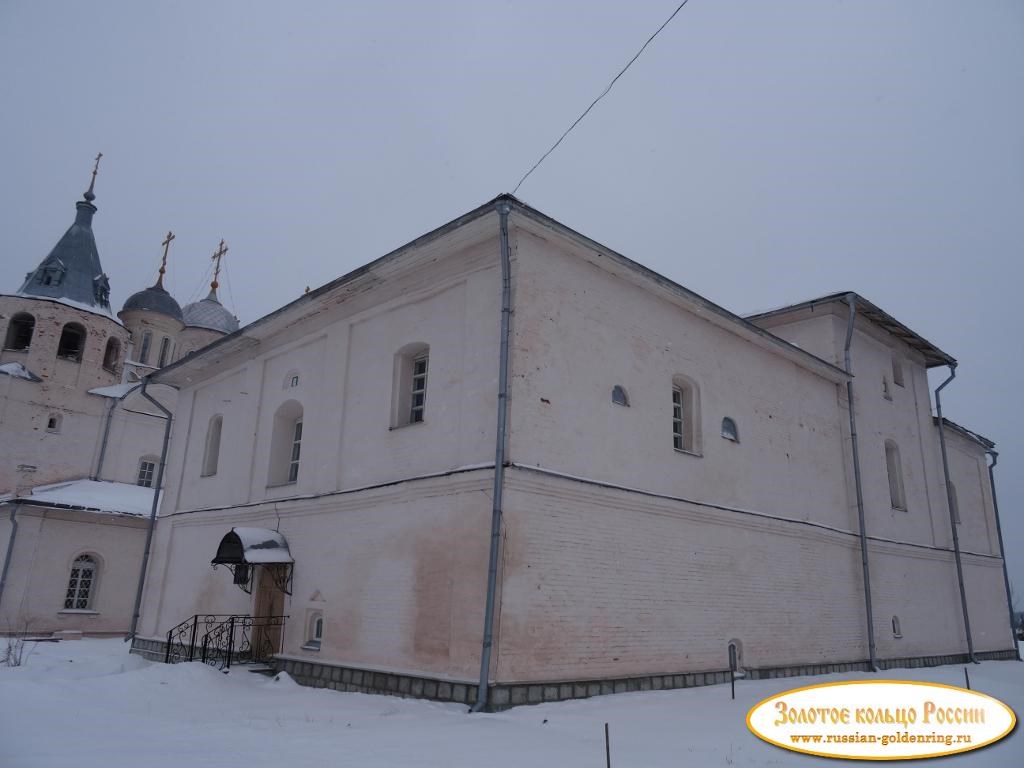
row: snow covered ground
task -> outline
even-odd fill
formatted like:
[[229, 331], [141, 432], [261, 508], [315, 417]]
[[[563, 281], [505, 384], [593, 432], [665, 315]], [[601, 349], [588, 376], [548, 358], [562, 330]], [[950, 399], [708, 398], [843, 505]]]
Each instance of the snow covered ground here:
[[[219, 767], [270, 768], [325, 768], [329, 766], [589, 766], [604, 766], [603, 723], [610, 723], [612, 766], [786, 766], [843, 765], [832, 760], [788, 752], [760, 741], [745, 726], [746, 711], [758, 700], [791, 688], [833, 680], [864, 679], [867, 675], [853, 674], [737, 683], [737, 700], [731, 702], [728, 686], [616, 695], [579, 701], [523, 707], [503, 713], [468, 715], [463, 706], [305, 688], [282, 676], [277, 680], [239, 670], [226, 675], [199, 663], [174, 665], [152, 664], [130, 655], [120, 640], [80, 640], [29, 646], [23, 667], [0, 668], [0, 767], [9, 768], [141, 766], [147, 768]], [[970, 667], [972, 687], [1001, 699], [1017, 712], [1024, 712], [1024, 662], [990, 662]], [[1017, 731], [999, 743], [976, 752], [928, 761], [929, 765], [1018, 768], [1024, 764], [1024, 738]], [[894, 670], [876, 677], [963, 684], [963, 667], [942, 667], [924, 670]]]

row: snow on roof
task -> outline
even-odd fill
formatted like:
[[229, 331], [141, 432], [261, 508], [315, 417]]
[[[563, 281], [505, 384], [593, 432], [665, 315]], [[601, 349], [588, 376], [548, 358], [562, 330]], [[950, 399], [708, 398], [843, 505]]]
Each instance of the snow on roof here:
[[242, 545], [246, 562], [251, 563], [290, 563], [294, 562], [285, 539], [279, 532], [264, 528], [246, 527], [235, 527], [231, 530], [237, 535]]
[[81, 479], [67, 482], [39, 486], [32, 489], [27, 496], [17, 497], [9, 500], [40, 506], [50, 506], [79, 509], [104, 513], [137, 516], [145, 516], [151, 513], [154, 489], [132, 484]]
[[56, 297], [44, 296], [27, 293], [18, 292], [13, 294], [0, 294], [0, 295], [13, 296], [27, 299], [52, 302], [60, 304], [104, 317], [111, 320], [117, 324], [123, 326], [123, 323], [114, 315], [110, 309], [100, 306], [95, 306], [64, 297]]
[[39, 382], [43, 380], [40, 377], [30, 371], [22, 364], [18, 362], [9, 362], [0, 365], [0, 373], [34, 382]]
[[89, 394], [92, 394], [115, 399], [121, 399], [134, 390], [140, 387], [140, 383], [136, 382], [134, 383], [126, 383], [96, 388], [89, 390]]

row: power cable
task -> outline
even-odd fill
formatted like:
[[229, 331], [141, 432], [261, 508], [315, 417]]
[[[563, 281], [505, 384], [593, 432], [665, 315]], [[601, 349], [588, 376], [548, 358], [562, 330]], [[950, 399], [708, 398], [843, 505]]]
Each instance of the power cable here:
[[683, 0], [661, 26], [652, 34], [638, 51], [611, 81], [602, 92], [570, 126], [559, 138], [549, 150], [544, 153], [541, 157], [519, 181], [512, 193], [514, 195], [525, 181], [540, 165], [562, 142], [566, 137], [591, 110], [611, 89], [617, 81], [631, 66], [660, 32], [669, 24], [689, 0]]

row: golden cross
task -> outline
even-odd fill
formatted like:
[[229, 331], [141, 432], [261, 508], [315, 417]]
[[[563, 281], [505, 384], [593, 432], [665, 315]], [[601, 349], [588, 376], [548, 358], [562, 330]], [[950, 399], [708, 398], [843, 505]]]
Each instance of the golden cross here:
[[94, 186], [98, 170], [99, 162], [103, 155], [100, 151], [95, 159], [94, 168], [92, 172], [92, 176], [89, 187], [84, 196], [86, 200], [91, 202], [95, 197], [94, 190]]
[[215, 271], [214, 278], [211, 284], [212, 289], [215, 291], [219, 286], [218, 278], [221, 267], [221, 259], [226, 255], [228, 248], [225, 244], [224, 240], [222, 239], [217, 250], [214, 253], [211, 258], [215, 261]]
[[166, 238], [161, 244], [164, 246], [164, 249], [161, 266], [159, 271], [162, 279], [163, 274], [165, 273], [169, 247], [170, 243], [175, 239], [175, 235], [170, 231], [168, 231]]

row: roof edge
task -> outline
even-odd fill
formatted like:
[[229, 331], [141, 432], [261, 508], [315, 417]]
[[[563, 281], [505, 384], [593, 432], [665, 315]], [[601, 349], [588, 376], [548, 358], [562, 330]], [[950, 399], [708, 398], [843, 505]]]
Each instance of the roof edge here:
[[761, 319], [780, 316], [805, 309], [812, 309], [817, 306], [833, 303], [849, 304], [848, 297], [852, 295], [855, 299], [856, 304], [860, 314], [887, 332], [921, 352], [925, 359], [927, 368], [957, 364], [956, 358], [945, 352], [855, 291], [845, 291], [825, 295], [774, 309], [745, 316], [747, 320], [752, 322]]

